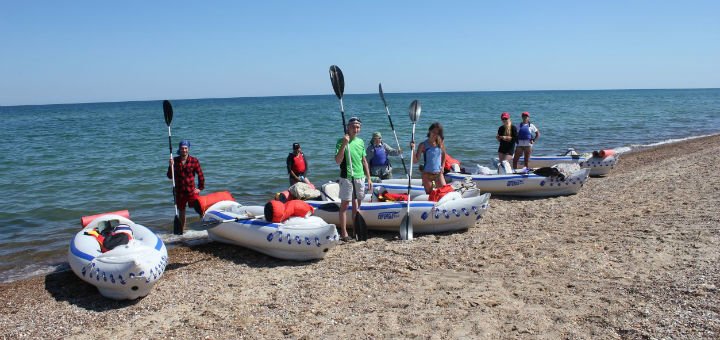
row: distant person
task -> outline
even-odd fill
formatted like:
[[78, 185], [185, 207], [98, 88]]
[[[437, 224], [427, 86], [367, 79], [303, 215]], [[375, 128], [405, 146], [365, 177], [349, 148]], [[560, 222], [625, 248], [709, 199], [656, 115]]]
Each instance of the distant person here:
[[[198, 205], [198, 198], [200, 191], [205, 188], [205, 182], [204, 177], [200, 163], [198, 159], [189, 155], [190, 142], [187, 140], [182, 140], [177, 151], [178, 156], [170, 160], [170, 164], [167, 171], [167, 177], [172, 178], [171, 166], [173, 167], [175, 180], [175, 198], [180, 220], [180, 232], [183, 232], [186, 224], [186, 208], [188, 205], [194, 207]], [[195, 185], [195, 175], [197, 175], [198, 180], [197, 188]]]
[[[421, 168], [422, 174], [422, 183], [426, 193], [429, 194], [433, 189], [445, 186], [446, 182], [443, 174], [446, 158], [446, 154], [444, 142], [444, 134], [442, 125], [438, 122], [431, 124], [428, 130], [427, 139], [421, 143], [413, 156], [413, 162], [417, 163], [421, 154], [423, 155], [424, 163]], [[414, 148], [414, 143], [411, 143], [411, 148]]]
[[305, 176], [308, 169], [307, 159], [306, 159], [299, 143], [292, 144], [293, 152], [289, 153], [286, 160], [286, 165], [289, 177], [289, 182], [291, 186], [298, 182], [302, 182], [310, 184], [309, 180]]
[[381, 179], [388, 179], [392, 178], [392, 167], [388, 156], [398, 156], [402, 153], [402, 149], [395, 150], [386, 143], [382, 141], [382, 136], [380, 132], [374, 132], [373, 137], [366, 150], [367, 157], [370, 168], [370, 174]]
[[513, 168], [517, 170], [518, 163], [521, 153], [524, 155], [525, 165], [528, 170], [530, 169], [530, 163], [529, 163], [533, 145], [539, 137], [540, 133], [536, 126], [530, 122], [530, 116], [529, 112], [521, 112], [522, 121], [518, 127], [517, 144], [516, 151], [513, 160]]
[[499, 142], [498, 155], [500, 165], [504, 161], [511, 161], [515, 152], [515, 145], [517, 138], [518, 130], [517, 132], [517, 127], [512, 124], [509, 112], [502, 112], [501, 117], [502, 125], [498, 129], [496, 138]]
[[[339, 183], [340, 189], [339, 196], [341, 203], [339, 211], [340, 229], [341, 240], [348, 241], [349, 237], [346, 226], [346, 211], [351, 201], [353, 201], [353, 221], [356, 214], [359, 213], [359, 208], [365, 192], [364, 180], [367, 178], [367, 188], [368, 192], [372, 192], [372, 181], [370, 177], [369, 168], [366, 157], [366, 153], [364, 141], [357, 136], [361, 128], [361, 121], [356, 117], [351, 117], [348, 122], [346, 134], [338, 140], [336, 146], [335, 161], [340, 167], [340, 174]], [[351, 163], [347, 161], [347, 150], [349, 150]], [[352, 164], [352, 173], [350, 170], [350, 164]], [[355, 181], [350, 181], [352, 177]]]

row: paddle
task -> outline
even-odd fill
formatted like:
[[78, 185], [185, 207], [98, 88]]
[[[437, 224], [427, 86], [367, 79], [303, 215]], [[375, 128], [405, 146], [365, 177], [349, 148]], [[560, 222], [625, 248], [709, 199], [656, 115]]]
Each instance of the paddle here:
[[238, 222], [242, 221], [249, 220], [256, 218], [258, 216], [248, 216], [244, 217], [238, 217], [230, 219], [219, 220], [215, 220], [204, 223], [200, 226], [202, 228], [199, 230], [203, 230], [212, 228], [222, 223], [233, 222]]
[[[381, 83], [379, 83], [379, 93], [382, 100], [384, 104], [386, 110], [390, 125], [394, 135], [398, 148], [400, 150], [400, 146], [398, 138], [391, 118], [389, 109], [386, 101], [384, 95]], [[404, 158], [402, 153], [400, 153], [400, 156], [406, 175], [408, 175], [408, 171], [405, 163]]]
[[[413, 227], [410, 212], [410, 199], [411, 183], [413, 160], [412, 155], [410, 161], [410, 168], [408, 176], [408, 191], [407, 214], [403, 219], [400, 226], [400, 236], [402, 240], [413, 240]], [[419, 118], [421, 111], [421, 106], [419, 100], [415, 100], [410, 104], [409, 111], [409, 116], [412, 123], [412, 129], [411, 142], [413, 146], [411, 150], [411, 154], [414, 155], [415, 146], [414, 145], [415, 141], [414, 138], [416, 123]]]
[[[168, 135], [170, 155], [170, 159], [173, 159], [172, 145], [171, 130], [171, 124], [173, 117], [173, 109], [171, 104], [168, 100], [164, 100], [163, 103], [164, 118], [168, 129]], [[177, 235], [182, 235], [183, 233], [182, 227], [180, 222], [176, 199], [175, 187], [174, 166], [171, 166], [172, 184], [173, 199], [175, 211], [175, 216], [173, 226], [173, 233]]]
[[[351, 184], [353, 189], [353, 194], [351, 202], [353, 207], [353, 230], [356, 239], [363, 241], [367, 240], [367, 226], [360, 213], [359, 205], [360, 201], [356, 199], [356, 190], [353, 173], [353, 169], [349, 144], [346, 148], [347, 153], [346, 156], [347, 163], [349, 163]], [[347, 134], [347, 130], [345, 118], [343, 102], [344, 86], [345, 86], [343, 73], [339, 67], [335, 65], [331, 65], [329, 71], [334, 92], [339, 100], [344, 133]], [[354, 204], [356, 200], [358, 204]]]

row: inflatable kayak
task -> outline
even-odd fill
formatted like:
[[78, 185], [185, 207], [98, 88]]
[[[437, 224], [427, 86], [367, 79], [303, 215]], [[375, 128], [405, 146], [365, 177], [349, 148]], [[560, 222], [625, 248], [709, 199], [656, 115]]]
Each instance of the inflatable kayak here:
[[[446, 195], [437, 202], [427, 200], [427, 195], [418, 197], [410, 201], [410, 214], [413, 227], [415, 233], [431, 233], [464, 230], [474, 225], [482, 216], [489, 206], [490, 194], [481, 194], [478, 189], [463, 192], [453, 192]], [[369, 229], [385, 231], [398, 231], [402, 220], [407, 214], [408, 201], [386, 202], [371, 201], [373, 196], [367, 195], [360, 207], [360, 213]], [[315, 215], [330, 223], [339, 224], [339, 200], [326, 200], [324, 201], [305, 201], [316, 209]], [[323, 191], [333, 198], [334, 192], [339, 190], [337, 183], [328, 183], [323, 186]], [[348, 225], [352, 225], [352, 203], [345, 214]], [[407, 183], [404, 188], [407, 190]]]
[[[81, 219], [83, 229], [74, 236], [70, 243], [68, 258], [69, 263], [74, 273], [81, 279], [97, 287], [102, 296], [117, 300], [134, 299], [146, 296], [161, 277], [168, 262], [167, 250], [162, 240], [153, 232], [147, 228], [130, 220], [129, 214], [126, 210], [115, 212], [85, 217]], [[115, 239], [122, 239], [124, 244], [112, 246], [107, 242]], [[115, 238], [115, 236], [124, 236], [121, 238]]]
[[304, 217], [292, 217], [280, 223], [275, 223], [265, 220], [262, 206], [243, 206], [235, 201], [225, 200], [212, 204], [204, 213], [202, 221], [207, 225], [216, 225], [208, 229], [208, 235], [211, 240], [245, 247], [279, 259], [302, 261], [322, 259], [328, 251], [339, 243], [339, 237], [335, 225], [326, 223], [322, 218], [316, 216]]
[[473, 174], [449, 173], [445, 176], [452, 181], [459, 181], [464, 182], [471, 179], [482, 192], [488, 192], [495, 195], [533, 197], [545, 197], [569, 195], [576, 194], [582, 187], [587, 180], [589, 175], [590, 169], [584, 168], [576, 171], [564, 178], [542, 176], [532, 173], [488, 174]]
[[[619, 155], [612, 150], [605, 150], [595, 151], [591, 153], [575, 154], [574, 150], [570, 149], [565, 154], [554, 156], [539, 156], [531, 155], [530, 160], [532, 168], [547, 167], [557, 164], [577, 164], [582, 168], [586, 168], [590, 169], [589, 176], [605, 176], [612, 170], [619, 160]], [[525, 166], [524, 157], [521, 157], [518, 164]], [[494, 162], [497, 164], [497, 157]]]

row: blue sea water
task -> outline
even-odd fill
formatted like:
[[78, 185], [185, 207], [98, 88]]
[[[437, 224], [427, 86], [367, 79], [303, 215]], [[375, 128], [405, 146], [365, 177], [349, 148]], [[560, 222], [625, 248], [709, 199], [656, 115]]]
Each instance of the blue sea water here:
[[[1, 130], [0, 147], [0, 187], [4, 188], [6, 200], [0, 207], [0, 281], [11, 280], [64, 263], [70, 239], [79, 229], [80, 216], [124, 209], [130, 210], [132, 220], [147, 226], [169, 240], [174, 212], [170, 182], [165, 176], [169, 159], [168, 130], [163, 118], [161, 99], [156, 101], [0, 107]], [[521, 111], [528, 111], [541, 132], [534, 154], [556, 154], [571, 146], [581, 152], [606, 148], [633, 147], [720, 132], [720, 89], [688, 89], [680, 90], [531, 91], [527, 92], [482, 92], [385, 94], [398, 136], [404, 149], [408, 149], [412, 126], [408, 114], [408, 106], [413, 99], [421, 100], [422, 112], [416, 127], [416, 138], [422, 141], [430, 124], [439, 120], [444, 126], [448, 152], [466, 166], [489, 165], [497, 150], [495, 138], [501, 111], [511, 112], [513, 121], [519, 122]], [[300, 142], [311, 167], [308, 176], [315, 184], [336, 179], [339, 170], [333, 159], [335, 142], [343, 134], [338, 99], [333, 95], [315, 96], [175, 100], [172, 125], [173, 151], [181, 139], [191, 140], [191, 154], [200, 159], [206, 178], [206, 193], [228, 189], [243, 204], [263, 204], [276, 192], [288, 188], [285, 160], [293, 142]], [[374, 131], [382, 132], [385, 142], [395, 145], [384, 107], [377, 93], [344, 96], [346, 118], [357, 115], [363, 122], [361, 137], [367, 142]], [[396, 178], [403, 172], [399, 159], [394, 161]]]

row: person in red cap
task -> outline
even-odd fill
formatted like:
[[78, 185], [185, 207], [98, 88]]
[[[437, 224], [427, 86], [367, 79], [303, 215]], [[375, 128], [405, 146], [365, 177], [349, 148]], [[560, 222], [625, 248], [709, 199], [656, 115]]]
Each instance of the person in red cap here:
[[529, 171], [530, 167], [529, 161], [533, 145], [540, 135], [540, 133], [536, 126], [530, 122], [530, 116], [529, 112], [522, 112], [522, 121], [518, 127], [518, 132], [516, 152], [513, 159], [513, 168], [517, 169], [519, 159], [522, 153], [524, 156], [525, 166]]
[[506, 160], [512, 161], [515, 150], [515, 145], [518, 133], [517, 127], [513, 125], [510, 119], [510, 114], [504, 111], [501, 115], [502, 125], [498, 128], [498, 132], [495, 138], [499, 141], [498, 156], [499, 162], [501, 163]]

